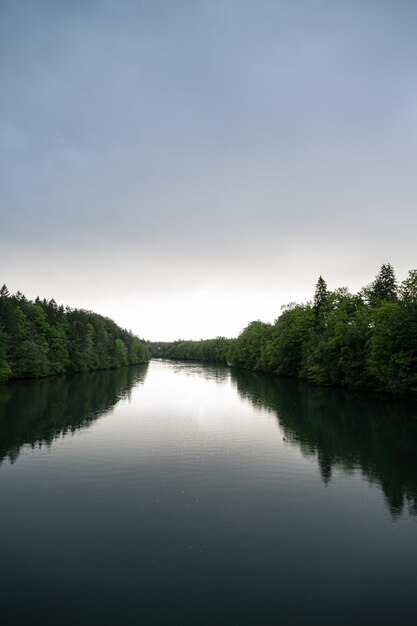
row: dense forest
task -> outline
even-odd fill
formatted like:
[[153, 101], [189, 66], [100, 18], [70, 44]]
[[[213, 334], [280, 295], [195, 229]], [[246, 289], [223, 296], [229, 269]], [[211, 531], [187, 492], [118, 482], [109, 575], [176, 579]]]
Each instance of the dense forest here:
[[147, 349], [144, 343], [131, 333], [121, 328], [114, 321], [93, 312], [60, 306], [53, 300], [28, 300], [19, 292], [12, 296], [4, 285], [0, 290], [0, 381], [15, 378], [37, 378], [57, 374], [106, 369], [147, 362], [149, 358]]
[[197, 341], [188, 340], [190, 341], [179, 340], [172, 342], [148, 342], [147, 346], [152, 357], [168, 358], [176, 360], [192, 360], [209, 362], [214, 363], [227, 363], [232, 346], [235, 340], [222, 337], [217, 338]]
[[411, 270], [403, 282], [398, 284], [391, 264], [384, 264], [373, 282], [356, 294], [351, 294], [346, 287], [330, 291], [321, 275], [317, 283], [313, 301], [303, 304], [289, 303], [273, 324], [256, 321], [249, 324], [235, 340], [220, 338], [211, 340], [148, 344], [152, 355], [176, 359], [192, 359], [228, 363], [243, 369], [294, 377], [318, 384], [372, 389], [398, 395], [417, 395], [417, 270]]

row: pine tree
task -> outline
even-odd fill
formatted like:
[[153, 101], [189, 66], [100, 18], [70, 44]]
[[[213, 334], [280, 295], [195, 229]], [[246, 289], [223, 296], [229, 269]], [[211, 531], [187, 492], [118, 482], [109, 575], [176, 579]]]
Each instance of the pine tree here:
[[382, 265], [380, 270], [374, 281], [372, 282], [370, 286], [364, 289], [365, 296], [371, 306], [375, 307], [380, 305], [384, 301], [392, 302], [398, 300], [398, 288], [394, 270], [391, 264], [387, 263]]
[[9, 297], [10, 295], [9, 291], [5, 284], [4, 283], [0, 290], [0, 297], [5, 298]]
[[328, 297], [329, 293], [327, 289], [327, 285], [325, 281], [321, 275], [320, 275], [316, 285], [316, 288], [314, 296], [314, 308], [317, 313], [319, 312], [323, 305], [326, 301]]
[[403, 281], [400, 288], [401, 298], [404, 302], [411, 303], [417, 303], [417, 270], [415, 269], [409, 271], [408, 277]]

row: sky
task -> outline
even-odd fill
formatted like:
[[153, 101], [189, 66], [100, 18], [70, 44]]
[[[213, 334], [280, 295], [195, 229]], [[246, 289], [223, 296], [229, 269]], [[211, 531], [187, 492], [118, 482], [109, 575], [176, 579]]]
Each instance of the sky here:
[[146, 339], [163, 340], [235, 336], [252, 320], [274, 321], [285, 303], [311, 300], [319, 274], [323, 276], [331, 289], [345, 285], [354, 293], [374, 278], [382, 263], [391, 262], [400, 281], [417, 265], [417, 175], [417, 3], [404, 0], [76, 0], [0, 0], [0, 283], [14, 291], [100, 312]]

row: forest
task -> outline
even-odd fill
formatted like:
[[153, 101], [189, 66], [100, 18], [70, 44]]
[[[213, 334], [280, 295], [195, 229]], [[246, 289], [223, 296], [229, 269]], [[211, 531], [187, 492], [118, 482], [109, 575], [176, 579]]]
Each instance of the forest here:
[[171, 343], [148, 343], [152, 356], [175, 359], [200, 360], [227, 363], [242, 369], [298, 378], [315, 384], [369, 389], [386, 392], [396, 396], [410, 395], [417, 396], [417, 270], [411, 270], [402, 284], [397, 282], [392, 264], [383, 264], [374, 280], [357, 294], [352, 294], [344, 287], [329, 291], [325, 280], [320, 276], [317, 282], [313, 300], [304, 304], [291, 303], [285, 306], [273, 324], [253, 320], [235, 339], [219, 338], [199, 341], [179, 341]]
[[60, 306], [53, 300], [39, 300], [31, 301], [18, 291], [14, 296], [10, 294], [7, 288], [4, 284], [0, 291], [0, 381], [19, 378], [39, 378], [51, 375], [107, 369], [147, 362], [150, 358], [144, 342], [130, 332], [121, 328], [112, 320], [89, 311]]
[[175, 360], [189, 360], [202, 361], [210, 363], [228, 363], [230, 352], [235, 340], [222, 337], [218, 337], [214, 339], [208, 339], [196, 341], [188, 340], [179, 340], [172, 342], [147, 342], [147, 346], [152, 357], [159, 358], [167, 358]]

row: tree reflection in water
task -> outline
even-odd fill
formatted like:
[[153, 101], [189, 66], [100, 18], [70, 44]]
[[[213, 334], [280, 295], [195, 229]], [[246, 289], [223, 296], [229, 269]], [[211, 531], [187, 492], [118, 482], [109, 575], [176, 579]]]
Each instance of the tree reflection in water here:
[[120, 399], [129, 397], [133, 386], [144, 381], [148, 365], [139, 365], [130, 367], [30, 381], [16, 381], [0, 385], [0, 462], [7, 458], [13, 463], [18, 458], [22, 445], [38, 446], [49, 445], [58, 437], [67, 435], [88, 426], [102, 415], [110, 410]]
[[287, 441], [300, 447], [302, 454], [307, 457], [316, 456], [324, 483], [328, 483], [331, 479], [333, 468], [340, 468], [347, 472], [359, 469], [370, 481], [381, 485], [388, 505], [395, 518], [406, 512], [417, 515], [417, 403], [396, 400], [386, 397], [331, 388], [319, 388], [291, 379], [276, 379], [263, 374], [250, 373], [233, 370], [232, 377], [241, 396], [248, 399], [256, 406], [271, 410], [276, 414]]
[[[277, 417], [287, 442], [299, 447], [304, 457], [316, 457], [324, 483], [331, 481], [333, 469], [338, 468], [346, 472], [361, 471], [366, 478], [382, 487], [388, 505], [394, 517], [407, 513], [417, 515], [417, 403], [396, 400], [386, 397], [337, 389], [315, 387], [294, 380], [198, 364], [176, 364], [172, 366], [177, 373], [203, 377], [220, 385], [232, 380], [242, 398], [249, 400], [254, 406], [271, 410]], [[127, 368], [31, 381], [18, 381], [0, 385], [0, 462], [7, 458], [13, 463], [24, 445], [37, 446], [50, 445], [58, 436], [65, 436], [89, 425], [116, 405], [120, 399], [128, 397], [133, 387], [145, 380], [147, 365]]]

